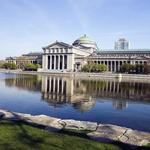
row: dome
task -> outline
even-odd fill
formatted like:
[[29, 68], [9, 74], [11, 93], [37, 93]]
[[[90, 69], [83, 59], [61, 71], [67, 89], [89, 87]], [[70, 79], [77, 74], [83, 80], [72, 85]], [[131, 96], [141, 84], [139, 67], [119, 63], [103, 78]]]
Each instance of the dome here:
[[92, 48], [96, 49], [97, 47], [96, 43], [87, 36], [85, 35], [81, 37], [74, 41], [73, 46], [83, 46], [88, 48]]

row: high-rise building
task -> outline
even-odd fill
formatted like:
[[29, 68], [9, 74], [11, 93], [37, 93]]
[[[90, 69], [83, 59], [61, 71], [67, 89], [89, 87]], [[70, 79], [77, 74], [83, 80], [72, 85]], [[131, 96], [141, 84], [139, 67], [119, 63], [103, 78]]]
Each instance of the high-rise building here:
[[128, 49], [129, 47], [129, 42], [124, 38], [119, 38], [115, 43], [115, 49]]

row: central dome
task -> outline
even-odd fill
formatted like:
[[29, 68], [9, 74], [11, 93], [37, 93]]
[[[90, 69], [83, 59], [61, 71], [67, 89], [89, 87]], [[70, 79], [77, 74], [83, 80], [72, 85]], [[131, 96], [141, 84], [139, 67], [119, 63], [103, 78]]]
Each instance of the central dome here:
[[85, 35], [81, 37], [74, 41], [73, 46], [83, 46], [88, 48], [92, 48], [96, 49], [97, 47], [96, 43], [87, 36]]

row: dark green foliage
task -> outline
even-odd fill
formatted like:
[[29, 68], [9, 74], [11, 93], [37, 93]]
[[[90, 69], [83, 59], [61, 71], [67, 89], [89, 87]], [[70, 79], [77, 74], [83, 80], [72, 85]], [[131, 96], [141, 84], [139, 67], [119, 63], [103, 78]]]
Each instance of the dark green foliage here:
[[40, 68], [40, 65], [38, 64], [28, 64], [25, 66], [25, 70], [28, 71], [37, 71], [38, 68]]
[[144, 67], [144, 73], [146, 74], [150, 74], [150, 65], [145, 64]]
[[3, 68], [4, 63], [0, 63], [0, 68]]
[[17, 69], [17, 67], [15, 63], [4, 63], [2, 66], [2, 68], [7, 69], [11, 69], [12, 70]]
[[150, 73], [150, 65], [146, 64], [138, 64], [134, 65], [132, 64], [126, 63], [122, 65], [120, 69], [120, 72], [125, 73], [131, 73], [142, 74], [146, 74]]
[[102, 72], [107, 71], [107, 66], [103, 64], [100, 64], [90, 63], [85, 65], [84, 65], [82, 69], [83, 72]]

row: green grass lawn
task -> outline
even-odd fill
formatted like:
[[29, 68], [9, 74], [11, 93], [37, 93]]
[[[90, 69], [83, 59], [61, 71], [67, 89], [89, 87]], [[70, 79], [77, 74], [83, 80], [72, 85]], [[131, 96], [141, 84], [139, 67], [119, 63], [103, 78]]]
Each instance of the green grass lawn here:
[[0, 121], [0, 150], [116, 150], [125, 149], [129, 149], [131, 148], [125, 146], [125, 145], [114, 144], [102, 143], [93, 141], [85, 138], [74, 135], [69, 134], [69, 132], [54, 133], [46, 131], [41, 128], [31, 126], [24, 123], [16, 123], [8, 121]]

